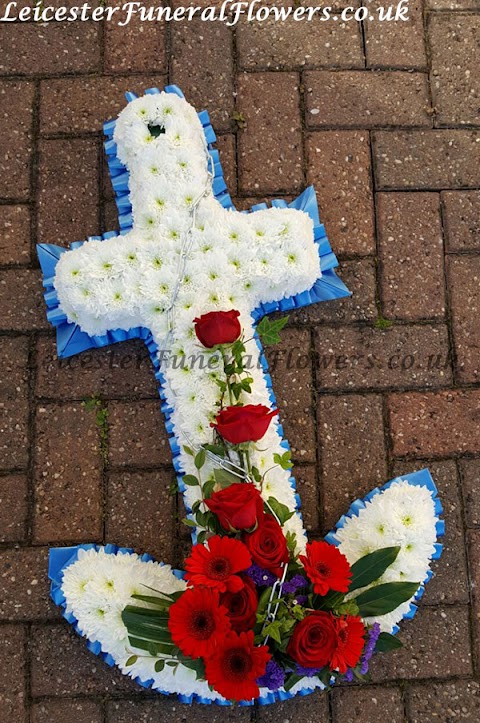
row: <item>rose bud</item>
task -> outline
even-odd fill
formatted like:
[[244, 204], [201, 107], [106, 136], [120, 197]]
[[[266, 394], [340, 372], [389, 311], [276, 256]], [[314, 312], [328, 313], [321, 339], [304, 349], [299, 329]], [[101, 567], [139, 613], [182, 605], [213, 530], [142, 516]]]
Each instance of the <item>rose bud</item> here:
[[228, 487], [213, 493], [209, 499], [205, 500], [206, 505], [217, 517], [223, 528], [228, 531], [236, 531], [254, 528], [264, 515], [263, 506], [263, 501], [257, 488], [252, 483], [234, 483]]
[[194, 319], [195, 331], [197, 337], [204, 347], [211, 348], [221, 344], [229, 344], [234, 342], [240, 337], [242, 329], [238, 319], [240, 312], [236, 310], [228, 311], [213, 311]]
[[243, 540], [250, 552], [252, 559], [256, 564], [280, 577], [282, 573], [282, 563], [288, 563], [289, 559], [289, 553], [286, 540], [281, 527], [272, 515], [267, 514], [254, 532], [245, 535]]
[[233, 444], [240, 444], [246, 442], [257, 441], [261, 439], [267, 431], [273, 417], [278, 414], [278, 410], [271, 410], [267, 407], [263, 405], [253, 405], [249, 404], [244, 406], [232, 406], [224, 408], [217, 414], [215, 423], [211, 423], [212, 427], [216, 428], [220, 435], [227, 441]]

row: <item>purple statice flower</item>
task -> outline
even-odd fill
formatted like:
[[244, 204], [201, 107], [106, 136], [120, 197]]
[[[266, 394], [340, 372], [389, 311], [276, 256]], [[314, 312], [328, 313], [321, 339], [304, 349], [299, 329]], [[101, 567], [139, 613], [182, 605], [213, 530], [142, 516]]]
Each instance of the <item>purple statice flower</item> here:
[[294, 599], [296, 599], [296, 603], [301, 606], [305, 606], [308, 601], [308, 599], [306, 595], [299, 595]]
[[284, 583], [282, 587], [282, 592], [286, 594], [295, 594], [297, 590], [304, 587], [308, 585], [306, 578], [301, 575], [297, 574], [290, 580]]
[[345, 674], [344, 677], [344, 679], [348, 682], [353, 682], [354, 678], [354, 675], [351, 669], [348, 669]]
[[244, 572], [253, 580], [253, 581], [257, 587], [268, 586], [272, 586], [276, 582], [277, 578], [274, 574], [263, 568], [254, 563]]
[[305, 667], [301, 666], [298, 664], [296, 664], [295, 669], [295, 673], [300, 676], [308, 677], [312, 677], [316, 675], [321, 669]]
[[378, 638], [380, 634], [381, 630], [379, 623], [374, 623], [372, 627], [369, 631], [367, 640], [363, 654], [362, 658], [362, 662], [360, 671], [362, 675], [366, 675], [368, 671], [369, 667], [369, 662], [374, 652]]
[[284, 685], [285, 675], [284, 670], [272, 659], [270, 659], [266, 666], [264, 675], [257, 679], [257, 683], [259, 687], [265, 687], [273, 691], [277, 690]]

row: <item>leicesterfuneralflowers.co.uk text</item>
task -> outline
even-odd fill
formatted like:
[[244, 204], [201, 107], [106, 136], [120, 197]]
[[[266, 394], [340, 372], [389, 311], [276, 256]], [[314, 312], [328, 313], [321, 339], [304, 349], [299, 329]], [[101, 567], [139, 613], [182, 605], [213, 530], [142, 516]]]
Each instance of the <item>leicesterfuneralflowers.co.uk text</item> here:
[[249, 22], [264, 22], [268, 20], [283, 22], [290, 20], [297, 22], [322, 21], [358, 22], [365, 21], [395, 22], [408, 20], [409, 0], [400, 0], [396, 3], [374, 8], [349, 6], [341, 10], [335, 10], [330, 6], [291, 6], [287, 7], [263, 5], [261, 0], [226, 0], [220, 5], [178, 7], [145, 5], [137, 1], [126, 2], [122, 5], [110, 7], [103, 0], [97, 5], [86, 2], [75, 6], [50, 6], [43, 0], [39, 0], [32, 8], [14, 0], [7, 4], [0, 18], [0, 22], [29, 21], [39, 22], [110, 21], [120, 26], [128, 25], [134, 17], [143, 22], [179, 22], [199, 18], [204, 21], [222, 21], [228, 26], [235, 26], [242, 18]]

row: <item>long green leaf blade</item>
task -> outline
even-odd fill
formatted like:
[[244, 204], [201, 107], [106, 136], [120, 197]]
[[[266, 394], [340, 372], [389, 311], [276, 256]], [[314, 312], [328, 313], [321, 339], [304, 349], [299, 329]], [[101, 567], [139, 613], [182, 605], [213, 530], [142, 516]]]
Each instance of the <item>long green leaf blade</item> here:
[[156, 643], [152, 641], [148, 641], [137, 638], [129, 635], [129, 641], [131, 646], [138, 649], [143, 650], [151, 654], [158, 655], [164, 654], [165, 655], [172, 655], [175, 647], [172, 643]]
[[352, 581], [349, 588], [349, 592], [366, 586], [374, 582], [380, 578], [388, 567], [395, 561], [401, 548], [398, 546], [379, 549], [359, 559], [352, 566]]
[[418, 582], [393, 582], [383, 584], [370, 588], [355, 598], [355, 601], [359, 608], [359, 613], [361, 617], [377, 617], [388, 613], [394, 610], [400, 605], [410, 599], [416, 592], [419, 586]]
[[375, 648], [375, 652], [389, 652], [396, 649], [403, 647], [403, 643], [396, 637], [388, 633], [384, 632], [379, 635]]

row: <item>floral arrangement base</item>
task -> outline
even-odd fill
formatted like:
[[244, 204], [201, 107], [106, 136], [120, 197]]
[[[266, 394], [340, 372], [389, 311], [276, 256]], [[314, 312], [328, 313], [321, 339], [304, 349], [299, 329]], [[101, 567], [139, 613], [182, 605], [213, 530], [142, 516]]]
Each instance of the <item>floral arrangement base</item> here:
[[[180, 665], [174, 673], [172, 669], [156, 673], [154, 658], [139, 658], [133, 663], [128, 661], [133, 656], [127, 633], [120, 616], [135, 590], [140, 590], [143, 586], [173, 593], [186, 590], [185, 573], [153, 560], [149, 554], [139, 556], [131, 549], [108, 545], [83, 544], [73, 547], [51, 549], [49, 570], [52, 600], [63, 609], [63, 615], [79, 634], [87, 638], [87, 647], [111, 666], [116, 665], [140, 685], [165, 694], [176, 692], [180, 702], [228, 705], [229, 701], [211, 691], [205, 683], [197, 680], [193, 670]], [[412, 598], [396, 609], [393, 614], [372, 618], [383, 630], [396, 634], [399, 630], [398, 624], [402, 619], [411, 620], [417, 611], [416, 603], [423, 595], [426, 584], [432, 577], [428, 559], [440, 559], [443, 545], [435, 540], [444, 535], [444, 522], [437, 517], [443, 511], [435, 485], [427, 469], [392, 480], [383, 487], [374, 489], [363, 499], [356, 500], [330, 533], [325, 537], [326, 541], [344, 551], [348, 561], [357, 562], [366, 547], [373, 552], [376, 544], [387, 547], [401, 542], [407, 548], [411, 545], [423, 546], [423, 554], [414, 552], [417, 574], [423, 575], [422, 581]], [[309, 693], [327, 687], [318, 677], [306, 676], [288, 690], [281, 686], [276, 692], [262, 687], [256, 701], [263, 705]], [[376, 534], [379, 518], [389, 525], [380, 540]], [[396, 561], [399, 570], [413, 550], [406, 550]], [[398, 508], [391, 505], [401, 499], [401, 516], [410, 518], [407, 526], [398, 513]], [[252, 700], [242, 700], [239, 705], [252, 705]], [[425, 525], [429, 531], [430, 540], [425, 537]], [[395, 578], [395, 569], [385, 579]], [[385, 514], [386, 508], [391, 510], [390, 516]]]
[[105, 124], [107, 158], [119, 212], [120, 231], [74, 243], [69, 250], [51, 245], [39, 245], [49, 319], [56, 328], [59, 357], [131, 338], [142, 338], [148, 347], [159, 386], [174, 465], [194, 545], [182, 572], [125, 548], [90, 545], [50, 550], [51, 595], [91, 650], [144, 686], [189, 702], [250, 705], [255, 700], [265, 704], [331, 686], [339, 678], [364, 680], [372, 653], [395, 649], [399, 621], [413, 616], [430, 573], [430, 560], [440, 557], [443, 528], [436, 488], [427, 470], [396, 479], [354, 504], [324, 541], [307, 542], [291, 467], [290, 449], [283, 435], [262, 345], [276, 343], [286, 319], [267, 320], [269, 312], [289, 310], [350, 294], [333, 269], [338, 265], [320, 221], [313, 187], [288, 204], [282, 199], [253, 207], [250, 213], [237, 213], [227, 191], [207, 112], [197, 114], [174, 85], [163, 90], [151, 89], [141, 98], [127, 93], [128, 104], [117, 120]]

